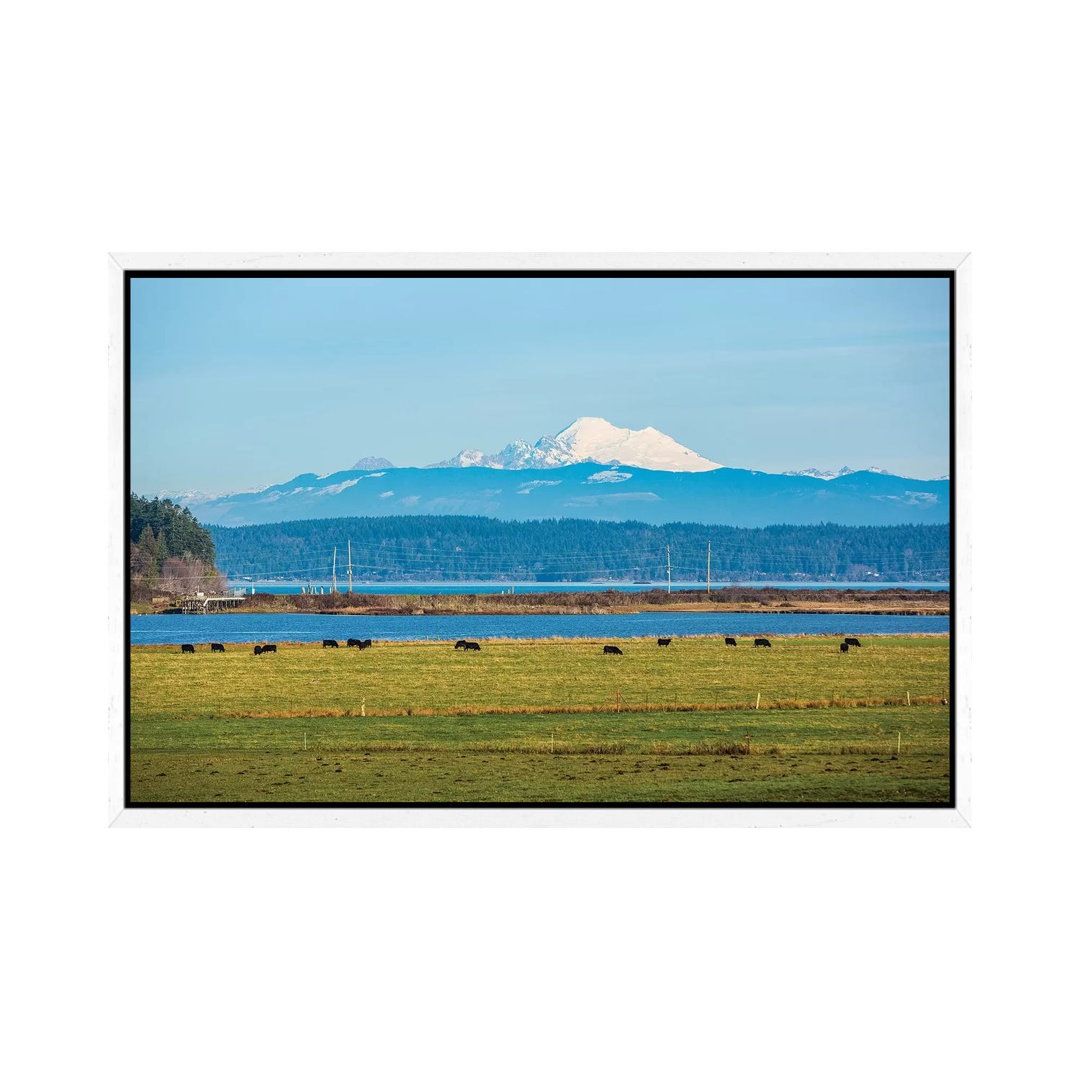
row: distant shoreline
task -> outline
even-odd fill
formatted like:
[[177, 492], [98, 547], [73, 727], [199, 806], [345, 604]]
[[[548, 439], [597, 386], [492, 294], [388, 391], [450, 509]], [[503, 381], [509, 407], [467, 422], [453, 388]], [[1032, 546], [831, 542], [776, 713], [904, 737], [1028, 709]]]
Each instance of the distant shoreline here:
[[[613, 593], [431, 594], [291, 594], [257, 593], [247, 598], [229, 613], [288, 613], [330, 615], [492, 615], [623, 614], [658, 612], [908, 615], [948, 615], [951, 611], [951, 591], [901, 588], [882, 590], [741, 588], [710, 591], [681, 590], [677, 595], [660, 592]], [[177, 614], [169, 605], [132, 604], [130, 614]]]

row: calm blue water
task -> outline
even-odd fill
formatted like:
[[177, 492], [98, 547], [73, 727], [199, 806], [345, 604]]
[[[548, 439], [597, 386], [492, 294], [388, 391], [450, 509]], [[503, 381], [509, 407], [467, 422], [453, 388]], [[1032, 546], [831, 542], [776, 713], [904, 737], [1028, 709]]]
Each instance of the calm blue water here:
[[[482, 582], [365, 584], [354, 582], [353, 591], [359, 593], [413, 595], [472, 594], [501, 594], [512, 589], [517, 593], [619, 591], [634, 592], [666, 588], [666, 581], [647, 584], [596, 582], [588, 583], [514, 583], [504, 582]], [[894, 588], [946, 590], [950, 587], [948, 582], [925, 583], [911, 582], [794, 582], [754, 581], [740, 583], [714, 582], [712, 590], [717, 591], [725, 587], [768, 587], [792, 589], [882, 589]], [[298, 595], [308, 583], [237, 580], [229, 583], [230, 589], [241, 589], [248, 594], [254, 585], [255, 591]], [[672, 590], [689, 589], [704, 590], [704, 582], [672, 582]], [[331, 581], [312, 581], [315, 587], [327, 593], [331, 592]], [[339, 578], [338, 592], [346, 591]]]
[[333, 638], [342, 642], [349, 637], [378, 640], [421, 640], [454, 641], [460, 638], [616, 638], [701, 635], [790, 634], [855, 635], [949, 633], [948, 616], [922, 616], [755, 613], [724, 614], [712, 612], [650, 612], [618, 615], [479, 615], [401, 616], [230, 613], [214, 615], [153, 615], [129, 616], [130, 640], [132, 645], [224, 642], [311, 641]]

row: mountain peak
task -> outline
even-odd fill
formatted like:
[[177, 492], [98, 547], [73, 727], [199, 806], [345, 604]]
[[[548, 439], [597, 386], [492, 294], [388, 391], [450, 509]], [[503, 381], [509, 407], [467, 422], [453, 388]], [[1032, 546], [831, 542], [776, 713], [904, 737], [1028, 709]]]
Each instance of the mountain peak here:
[[557, 433], [556, 438], [566, 435], [597, 434], [604, 434], [625, 429], [619, 429], [601, 417], [579, 417]]
[[616, 464], [667, 471], [696, 472], [712, 470], [723, 467], [699, 455], [653, 427], [636, 430], [618, 427], [599, 417], [580, 417], [553, 436], [543, 436], [533, 444], [520, 440], [509, 444], [496, 454], [484, 455], [474, 451], [464, 451], [452, 458], [433, 467], [459, 467], [472, 465], [505, 469], [550, 468], [579, 463]]
[[366, 471], [378, 469], [387, 469], [394, 468], [393, 464], [386, 458], [373, 456], [361, 457], [352, 467], [354, 471]]
[[821, 470], [814, 468], [799, 470], [787, 470], [781, 475], [798, 476], [805, 476], [825, 480], [830, 480], [851, 475], [860, 472], [868, 472], [888, 476], [896, 475], [888, 470], [874, 465], [859, 469], [854, 469], [844, 466], [837, 470]]

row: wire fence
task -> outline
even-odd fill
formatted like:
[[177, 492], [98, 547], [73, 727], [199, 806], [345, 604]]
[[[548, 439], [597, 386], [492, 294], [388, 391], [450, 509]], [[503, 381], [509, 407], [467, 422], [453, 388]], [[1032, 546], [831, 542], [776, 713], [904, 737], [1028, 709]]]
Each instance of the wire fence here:
[[[229, 714], [225, 720], [289, 722], [285, 730], [246, 730], [197, 734], [148, 730], [133, 741], [132, 753], [249, 753], [323, 749], [338, 752], [445, 751], [517, 753], [557, 752], [570, 753], [751, 753], [754, 727], [767, 719], [762, 713], [888, 708], [897, 710], [892, 718], [900, 723], [907, 708], [923, 706], [948, 707], [947, 695], [906, 693], [901, 697], [806, 699], [726, 702], [680, 699], [677, 692], [629, 695], [617, 690], [597, 704], [503, 707], [487, 705], [427, 709], [385, 710], [364, 705], [357, 709], [308, 710], [301, 712], [257, 712]], [[409, 738], [393, 737], [390, 729], [368, 722], [404, 717], [457, 719], [516, 716], [550, 720], [604, 716], [610, 723], [560, 731], [556, 722], [548, 733], [524, 729], [511, 733], [495, 731], [490, 738], [460, 739], [460, 732], [414, 730]], [[821, 748], [850, 753], [877, 753], [894, 738], [876, 724], [872, 730], [854, 729], [790, 742], [769, 725], [770, 746], [761, 752], [779, 752], [786, 741], [786, 750]], [[662, 717], [680, 714], [693, 725], [682, 731], [666, 729], [666, 739], [652, 737], [662, 729], [610, 724], [611, 720], [624, 714]], [[701, 731], [701, 724], [726, 715], [746, 734], [734, 742], [726, 725], [721, 733]], [[911, 752], [946, 749], [948, 740], [920, 734], [908, 747]], [[345, 720], [350, 724], [336, 730], [311, 730], [310, 723]], [[745, 746], [744, 752], [730, 749], [734, 745]]]

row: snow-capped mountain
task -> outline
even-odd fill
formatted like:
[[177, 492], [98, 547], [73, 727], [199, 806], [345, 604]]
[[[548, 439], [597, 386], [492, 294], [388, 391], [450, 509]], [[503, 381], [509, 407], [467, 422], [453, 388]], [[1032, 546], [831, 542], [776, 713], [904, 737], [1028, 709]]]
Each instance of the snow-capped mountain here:
[[[889, 476], [897, 475], [882, 468], [873, 466], [862, 469], [854, 469], [844, 466], [838, 471], [810, 468], [802, 470], [787, 470], [781, 475], [794, 476], [806, 476], [824, 480], [831, 480], [841, 477], [852, 475], [858, 472], [866, 472]], [[939, 479], [948, 479], [947, 476]]]
[[474, 449], [462, 451], [452, 458], [428, 467], [433, 468], [479, 467], [516, 470], [560, 467], [579, 463], [614, 464], [674, 472], [704, 472], [724, 467], [705, 458], [652, 427], [636, 430], [616, 427], [602, 418], [582, 416], [554, 436], [544, 436], [532, 445], [521, 439], [511, 443], [498, 452], [490, 455]]
[[337, 516], [436, 515], [474, 515], [510, 520], [553, 518], [642, 521], [652, 524], [681, 521], [747, 526], [828, 523], [874, 525], [919, 522], [941, 523], [949, 521], [950, 487], [947, 479], [928, 481], [897, 476], [882, 468], [826, 470], [810, 469], [779, 474], [722, 466], [705, 458], [652, 427], [636, 430], [619, 428], [597, 417], [582, 417], [558, 433], [531, 444], [520, 440], [491, 455], [472, 448], [428, 468], [396, 468], [385, 458], [363, 457], [353, 469], [318, 475], [309, 472], [261, 490], [215, 497], [191, 491], [177, 500], [196, 508], [201, 523], [230, 526]]
[[801, 470], [786, 470], [781, 474], [788, 476], [804, 476], [824, 480], [832, 480], [841, 474], [837, 471], [827, 470], [821, 470], [814, 468], [808, 468]]
[[453, 457], [445, 461], [426, 467], [431, 468], [459, 468], [485, 466], [488, 458], [480, 449], [468, 449], [461, 451]]
[[197, 490], [178, 491], [174, 490], [162, 490], [157, 493], [157, 499], [167, 499], [180, 506], [192, 507], [227, 498], [237, 494], [251, 494], [262, 490], [257, 488], [249, 488], [242, 491], [234, 491], [210, 493]]

